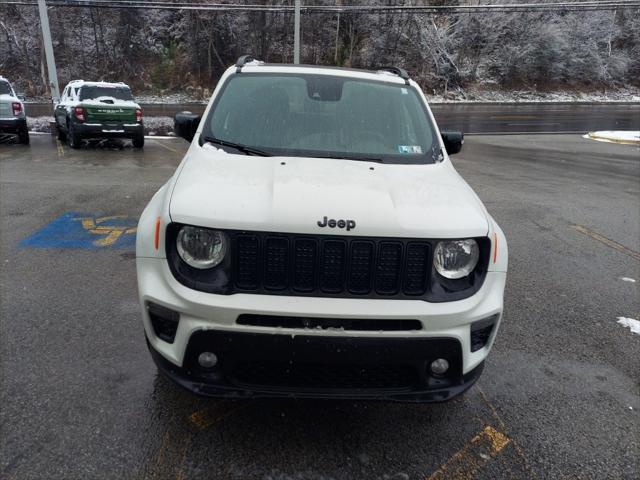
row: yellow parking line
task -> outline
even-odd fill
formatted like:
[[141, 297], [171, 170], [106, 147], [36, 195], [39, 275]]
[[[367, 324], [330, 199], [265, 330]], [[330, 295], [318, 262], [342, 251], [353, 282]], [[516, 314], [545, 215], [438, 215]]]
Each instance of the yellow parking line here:
[[153, 140], [155, 143], [168, 150], [172, 152], [177, 154], [182, 155], [182, 152], [179, 151], [162, 143], [158, 140]]
[[490, 460], [498, 455], [511, 441], [507, 436], [490, 426], [486, 426], [483, 431], [475, 436], [460, 450], [426, 479], [429, 480], [452, 479], [472, 479], [480, 468]]
[[64, 148], [60, 140], [56, 140], [58, 157], [60, 159], [64, 157]]
[[[498, 423], [502, 431], [507, 432], [508, 430], [506, 424], [498, 413], [496, 408], [479, 385], [475, 386], [481, 398], [491, 411], [493, 417]], [[524, 449], [520, 446], [518, 442], [513, 439], [510, 439], [513, 446], [518, 455], [521, 459], [530, 477], [537, 480], [537, 476], [530, 465], [527, 458], [524, 453]]]
[[176, 474], [176, 480], [184, 480], [184, 476], [183, 471], [184, 465], [186, 458], [187, 452], [190, 446], [193, 437], [191, 436], [184, 443], [180, 456], [180, 460]]
[[590, 229], [581, 225], [571, 225], [571, 228], [618, 251], [640, 261], [640, 253], [633, 250]]
[[238, 405], [236, 402], [223, 401], [212, 406], [197, 411], [188, 416], [188, 420], [199, 429], [202, 430], [206, 429], [223, 419], [249, 406], [250, 402]]
[[165, 463], [165, 454], [169, 448], [170, 444], [171, 437], [170, 432], [167, 431], [164, 436], [162, 442], [155, 459], [154, 464], [154, 469], [152, 472], [152, 478], [158, 478]]

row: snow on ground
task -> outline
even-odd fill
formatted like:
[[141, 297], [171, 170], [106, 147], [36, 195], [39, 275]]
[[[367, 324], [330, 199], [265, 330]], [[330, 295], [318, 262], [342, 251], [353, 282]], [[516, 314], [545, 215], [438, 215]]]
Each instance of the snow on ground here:
[[135, 98], [138, 103], [153, 104], [165, 104], [188, 103], [201, 103], [205, 104], [209, 102], [210, 94], [205, 97], [195, 96], [187, 92], [178, 92], [170, 94], [162, 95], [145, 94], [135, 95]]
[[640, 321], [636, 319], [624, 317], [617, 317], [617, 322], [625, 327], [628, 327], [632, 333], [640, 335]]
[[640, 145], [640, 131], [598, 131], [594, 132], [590, 132], [583, 137], [599, 141], [614, 143], [633, 144]]
[[[156, 117], [144, 117], [145, 135], [156, 136], [173, 136], [174, 121], [173, 118], [166, 116], [160, 116]], [[36, 132], [50, 133], [50, 122], [53, 122], [53, 117], [45, 116], [39, 117], [28, 117], [27, 122], [29, 131]]]
[[547, 92], [533, 91], [507, 91], [493, 90], [485, 91], [481, 90], [451, 91], [444, 95], [442, 93], [425, 91], [428, 101], [432, 103], [541, 103], [549, 102], [554, 103], [572, 102], [619, 103], [640, 102], [640, 88], [624, 88], [618, 90], [608, 91], [604, 93], [590, 92], [591, 93], [568, 91]]
[[[573, 102], [618, 103], [640, 102], [640, 88], [629, 87], [603, 92], [587, 92], [566, 91], [544, 92], [529, 90], [506, 91], [498, 90], [480, 90], [476, 89], [462, 90], [452, 90], [446, 93], [432, 90], [424, 89], [427, 98], [430, 103], [540, 103], [550, 102], [554, 103]], [[135, 102], [142, 104], [207, 103], [210, 97], [210, 91], [206, 89], [196, 91], [176, 92], [163, 94], [147, 93], [134, 94]], [[36, 103], [51, 102], [50, 97], [27, 97], [27, 103]]]
[[49, 123], [54, 121], [53, 117], [45, 116], [39, 117], [27, 117], [27, 123], [29, 132], [50, 132], [50, 127]]
[[161, 116], [153, 117], [149, 116], [144, 118], [144, 122], [146, 135], [168, 136], [167, 135], [173, 136], [174, 126], [174, 118], [166, 116]]

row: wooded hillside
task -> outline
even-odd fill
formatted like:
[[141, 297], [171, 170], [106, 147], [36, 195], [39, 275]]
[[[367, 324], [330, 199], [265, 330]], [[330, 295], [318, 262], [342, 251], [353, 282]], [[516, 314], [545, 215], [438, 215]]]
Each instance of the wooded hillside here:
[[[434, 14], [395, 12], [364, 14], [307, 13], [302, 15], [302, 63], [362, 67], [394, 65], [405, 67], [430, 93], [470, 88], [551, 90], [563, 88], [590, 91], [630, 85], [640, 86], [640, 8], [601, 11]], [[56, 6], [48, 9], [60, 84], [76, 78], [124, 81], [139, 91], [187, 91], [195, 96], [208, 94], [223, 70], [241, 54], [250, 53], [265, 61], [291, 63], [293, 55], [293, 14], [289, 12], [208, 12], [177, 10], [78, 8]], [[0, 71], [32, 96], [46, 92], [46, 74], [37, 7], [0, 4]], [[430, 3], [393, 0], [352, 0], [350, 4]], [[308, 0], [315, 4], [336, 4], [341, 0]], [[270, 4], [292, 4], [293, 0], [266, 0]], [[233, 0], [228, 3], [259, 3], [255, 0]], [[470, 3], [459, 1], [433, 1], [438, 4]]]

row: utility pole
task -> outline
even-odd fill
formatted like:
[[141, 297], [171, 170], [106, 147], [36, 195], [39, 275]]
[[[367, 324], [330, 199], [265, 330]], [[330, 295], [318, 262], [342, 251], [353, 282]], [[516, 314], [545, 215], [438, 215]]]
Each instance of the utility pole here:
[[[338, 59], [338, 47], [339, 41], [340, 19], [340, 11], [338, 11], [337, 16], [336, 34], [335, 41], [334, 63], [335, 64], [337, 65]], [[335, 5], [338, 6], [342, 6], [342, 0], [336, 0]]]
[[51, 37], [47, 8], [45, 0], [38, 0], [38, 5], [45, 52], [47, 64], [49, 84], [49, 87], [53, 102], [56, 103], [59, 101], [60, 95], [55, 62]]
[[294, 64], [300, 64], [300, 18], [301, 0], [295, 0], [294, 23]]

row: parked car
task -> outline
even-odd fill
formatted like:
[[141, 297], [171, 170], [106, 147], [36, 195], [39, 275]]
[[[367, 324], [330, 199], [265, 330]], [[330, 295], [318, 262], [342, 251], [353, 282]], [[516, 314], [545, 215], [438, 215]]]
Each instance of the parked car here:
[[8, 79], [0, 76], [0, 134], [16, 134], [20, 143], [25, 144], [29, 144], [29, 135], [27, 125], [25, 109], [23, 102], [24, 98], [17, 95]]
[[54, 108], [54, 115], [59, 139], [63, 141], [67, 140], [72, 148], [80, 148], [83, 139], [111, 138], [131, 138], [134, 148], [144, 148], [144, 132], [142, 108], [136, 103], [129, 87], [125, 83], [89, 82], [82, 80], [73, 80], [63, 90], [60, 101]]
[[449, 157], [461, 149], [464, 136], [459, 132], [439, 132], [422, 90], [399, 68], [370, 71], [291, 65], [271, 65], [242, 57], [222, 77], [202, 117], [188, 113], [175, 115], [176, 132], [192, 143], [174, 176], [155, 194], [141, 216], [137, 232], [136, 258], [139, 296], [148, 347], [160, 370], [191, 391], [210, 396], [293, 396], [442, 401], [462, 393], [478, 379], [501, 322], [508, 256], [505, 235], [469, 186], [454, 169]]

